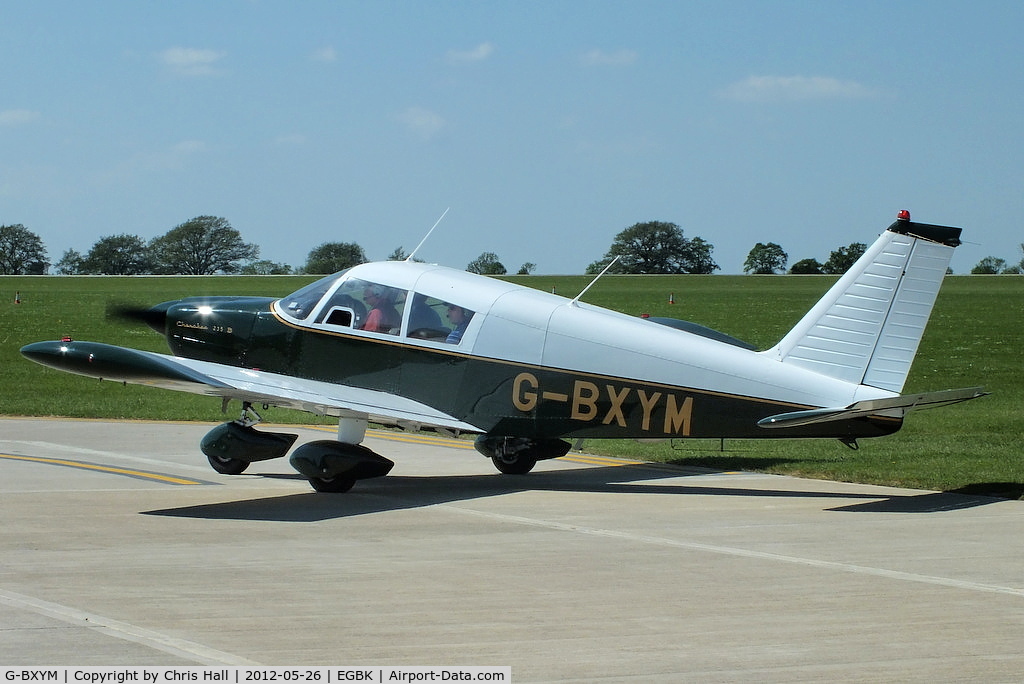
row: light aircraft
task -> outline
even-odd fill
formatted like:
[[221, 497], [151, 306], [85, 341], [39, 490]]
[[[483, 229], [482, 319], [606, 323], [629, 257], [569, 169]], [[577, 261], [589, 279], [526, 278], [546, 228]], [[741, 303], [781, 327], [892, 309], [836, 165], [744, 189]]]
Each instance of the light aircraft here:
[[172, 356], [68, 338], [26, 345], [21, 351], [29, 359], [57, 369], [98, 378], [208, 395], [242, 402], [241, 417], [213, 428], [199, 446], [219, 473], [239, 474], [252, 462], [286, 456], [297, 435], [255, 430], [261, 419], [253, 405], [287, 407], [339, 418], [337, 439], [313, 441], [293, 449], [289, 462], [318, 492], [346, 492], [357, 480], [385, 475], [394, 464], [361, 444], [369, 421], [415, 429], [428, 428], [477, 434], [475, 445], [504, 474], [525, 474], [540, 460], [565, 456], [576, 438], [836, 438], [855, 448], [857, 439], [895, 433], [908, 411], [969, 400], [985, 393], [979, 388], [900, 395], [961, 229], [913, 222], [905, 210], [780, 342], [764, 352], [721, 333], [680, 320], [638, 318], [495, 279], [415, 261], [366, 263], [321, 279], [282, 299], [251, 297], [189, 297], [126, 313], [166, 336]]

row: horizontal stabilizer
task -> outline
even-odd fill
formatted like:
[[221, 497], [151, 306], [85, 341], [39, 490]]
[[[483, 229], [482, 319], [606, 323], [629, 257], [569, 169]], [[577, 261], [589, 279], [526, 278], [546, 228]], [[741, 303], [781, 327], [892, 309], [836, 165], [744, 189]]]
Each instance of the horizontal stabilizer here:
[[983, 396], [988, 393], [979, 387], [904, 395], [888, 398], [860, 401], [846, 407], [813, 409], [774, 415], [758, 421], [759, 426], [765, 428], [788, 428], [827, 422], [846, 420], [879, 414], [900, 417], [911, 411], [937, 407], [958, 403]]

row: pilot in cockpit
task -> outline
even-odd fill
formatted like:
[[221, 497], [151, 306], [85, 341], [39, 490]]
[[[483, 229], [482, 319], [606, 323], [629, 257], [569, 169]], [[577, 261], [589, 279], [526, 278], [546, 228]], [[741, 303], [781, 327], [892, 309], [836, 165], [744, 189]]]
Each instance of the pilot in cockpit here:
[[445, 340], [447, 343], [458, 344], [460, 341], [474, 314], [463, 307], [453, 304], [447, 305], [447, 315], [454, 327]]

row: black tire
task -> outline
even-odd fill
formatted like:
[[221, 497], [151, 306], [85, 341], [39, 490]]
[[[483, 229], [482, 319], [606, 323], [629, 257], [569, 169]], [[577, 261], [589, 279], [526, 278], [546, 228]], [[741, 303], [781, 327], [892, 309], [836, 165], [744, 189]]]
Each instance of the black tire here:
[[492, 456], [491, 459], [495, 467], [503, 474], [520, 475], [529, 473], [537, 463], [536, 459], [525, 456], [521, 455], [496, 456]]
[[337, 476], [332, 478], [309, 478], [310, 484], [315, 491], [321, 493], [343, 493], [349, 491], [354, 485], [356, 481], [354, 478], [343, 476]]
[[229, 475], [237, 475], [242, 473], [250, 464], [250, 462], [238, 459], [216, 456], [208, 456], [208, 460], [212, 468], [219, 473]]

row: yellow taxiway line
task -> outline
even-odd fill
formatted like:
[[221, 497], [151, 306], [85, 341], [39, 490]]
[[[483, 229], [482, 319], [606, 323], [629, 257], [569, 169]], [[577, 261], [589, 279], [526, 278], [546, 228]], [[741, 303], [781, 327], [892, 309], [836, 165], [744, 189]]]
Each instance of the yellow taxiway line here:
[[568, 454], [557, 460], [559, 460], [590, 465], [605, 466], [645, 465], [645, 462], [639, 461], [597, 456], [586, 454]]
[[[116, 474], [182, 485], [207, 484], [200, 481], [128, 469], [118, 468], [76, 461], [5, 454], [0, 454], [0, 458], [50, 464]], [[447, 447], [464, 450], [475, 450], [472, 442], [443, 436], [412, 432], [400, 432], [376, 429], [368, 429], [367, 436], [378, 439], [404, 443]], [[651, 464], [641, 461], [597, 456], [580, 453], [571, 453], [556, 460], [595, 466], [622, 466]], [[290, 427], [311, 429], [316, 431], [333, 433], [338, 429], [334, 425], [311, 425], [266, 423], [265, 427], [283, 428]], [[118, 422], [166, 423], [188, 425], [190, 421], [167, 421], [123, 420]]]
[[200, 481], [148, 472], [130, 469], [99, 465], [85, 462], [51, 458], [34, 457], [0, 453], [0, 459], [16, 460], [62, 466], [122, 475], [180, 485], [193, 485], [208, 484]]

